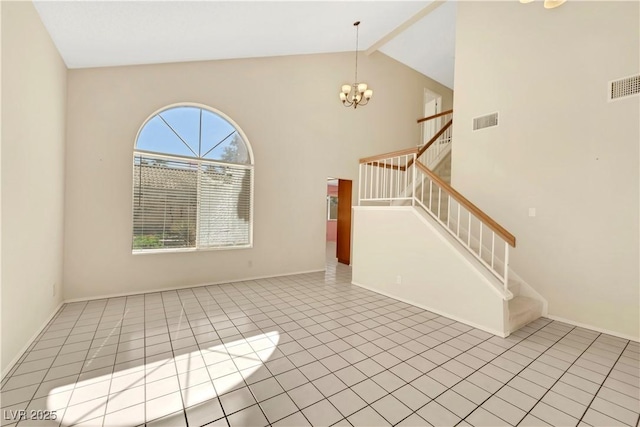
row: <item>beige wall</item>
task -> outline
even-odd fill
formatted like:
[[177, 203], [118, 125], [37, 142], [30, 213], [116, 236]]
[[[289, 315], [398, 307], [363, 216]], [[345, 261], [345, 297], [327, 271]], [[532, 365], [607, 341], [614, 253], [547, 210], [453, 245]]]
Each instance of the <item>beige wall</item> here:
[[354, 230], [353, 283], [404, 301], [500, 336], [508, 336], [509, 328], [506, 313], [506, 300], [498, 280], [483, 269], [471, 255], [460, 250], [460, 245], [433, 219], [424, 217], [413, 207], [376, 207], [364, 206], [354, 208]]
[[[638, 96], [607, 103], [607, 82], [639, 73], [639, 2], [568, 2], [558, 9], [546, 10], [538, 3], [524, 5], [517, 2], [459, 2], [458, 7], [456, 53], [454, 137], [452, 181], [455, 187], [516, 235], [519, 242], [511, 257], [511, 268], [550, 301], [548, 314], [639, 339], [639, 145], [640, 113]], [[471, 118], [496, 111], [500, 113], [499, 127], [471, 132]], [[537, 210], [535, 218], [527, 215], [531, 206]]]
[[[359, 75], [375, 90], [371, 104], [356, 110], [344, 108], [337, 99], [340, 85], [351, 80], [353, 71], [353, 53], [344, 53], [94, 69], [70, 70], [68, 85], [68, 124], [65, 229], [65, 298], [72, 299], [126, 293], [323, 269], [325, 253], [326, 201], [326, 176], [353, 179], [357, 189], [358, 158], [417, 144], [421, 132], [415, 121], [422, 113], [424, 87], [443, 93], [445, 108], [453, 102], [451, 91], [382, 54], [360, 57]], [[132, 152], [137, 131], [148, 116], [164, 106], [181, 102], [194, 102], [214, 107], [231, 117], [247, 135], [255, 156], [254, 242], [253, 249], [163, 254], [131, 255], [132, 214]]]
[[[64, 172], [66, 73], [66, 68], [31, 2], [2, 2], [2, 116], [2, 159], [1, 168], [2, 212], [2, 287], [1, 368], [4, 373], [10, 363], [38, 331], [62, 299]], [[53, 283], [58, 285], [57, 296], [53, 296]]]

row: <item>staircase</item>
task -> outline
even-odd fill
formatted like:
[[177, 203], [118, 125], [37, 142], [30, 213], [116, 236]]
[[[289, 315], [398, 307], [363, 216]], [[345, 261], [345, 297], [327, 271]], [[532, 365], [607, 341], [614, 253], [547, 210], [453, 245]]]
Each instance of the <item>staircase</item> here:
[[451, 152], [449, 151], [440, 161], [435, 167], [431, 168], [433, 172], [441, 178], [445, 182], [449, 184], [451, 183]]
[[[423, 190], [424, 182], [418, 182], [416, 189], [416, 194], [421, 194], [422, 191], [425, 191], [427, 195], [424, 199], [428, 199], [428, 195], [430, 191], [433, 208], [434, 212], [440, 212], [440, 218], [446, 222], [448, 218], [449, 210], [448, 212], [449, 207], [445, 197], [444, 201], [439, 192], [439, 188], [435, 186], [431, 186], [431, 188], [425, 187]], [[432, 169], [435, 174], [448, 184], [451, 184], [451, 153], [449, 150], [448, 153], [441, 158]]]
[[513, 296], [515, 297], [508, 302], [510, 332], [514, 332], [529, 323], [539, 318], [542, 314], [543, 304], [541, 301], [531, 298], [519, 296]]
[[[354, 283], [373, 289], [502, 336], [506, 336], [546, 313], [546, 301], [527, 284], [509, 269], [509, 247], [515, 247], [515, 237], [467, 199], [451, 187], [451, 135], [453, 110], [422, 119], [418, 122], [436, 119], [444, 124], [424, 146], [366, 158], [360, 160], [359, 207], [354, 208], [354, 257], [359, 254], [359, 263], [354, 262]], [[415, 261], [430, 266], [423, 274], [416, 274], [416, 265], [405, 261], [416, 258], [416, 252], [422, 252]], [[395, 286], [380, 280], [388, 271], [396, 271]], [[367, 265], [370, 270], [380, 268], [379, 275], [370, 275], [359, 269], [358, 264]], [[403, 277], [410, 277], [410, 286], [403, 286]], [[379, 259], [381, 253], [385, 254], [385, 267]], [[409, 222], [414, 232], [406, 229]], [[416, 242], [421, 237], [429, 242]]]

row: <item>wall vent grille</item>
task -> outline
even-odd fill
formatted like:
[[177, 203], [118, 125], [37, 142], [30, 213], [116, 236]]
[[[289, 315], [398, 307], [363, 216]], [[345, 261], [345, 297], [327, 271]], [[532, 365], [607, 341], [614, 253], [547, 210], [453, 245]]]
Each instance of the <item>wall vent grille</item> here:
[[613, 100], [639, 94], [640, 92], [640, 75], [636, 75], [629, 77], [620, 79], [610, 82], [609, 89], [609, 100]]
[[490, 127], [497, 126], [498, 124], [498, 112], [474, 118], [473, 121], [473, 129], [474, 131]]

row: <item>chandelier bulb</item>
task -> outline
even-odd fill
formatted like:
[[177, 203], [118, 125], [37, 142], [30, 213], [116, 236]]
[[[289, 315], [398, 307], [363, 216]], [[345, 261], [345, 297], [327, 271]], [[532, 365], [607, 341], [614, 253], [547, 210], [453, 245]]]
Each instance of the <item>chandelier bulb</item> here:
[[545, 0], [544, 3], [544, 8], [547, 9], [552, 9], [557, 7], [560, 6], [565, 3], [566, 0]]

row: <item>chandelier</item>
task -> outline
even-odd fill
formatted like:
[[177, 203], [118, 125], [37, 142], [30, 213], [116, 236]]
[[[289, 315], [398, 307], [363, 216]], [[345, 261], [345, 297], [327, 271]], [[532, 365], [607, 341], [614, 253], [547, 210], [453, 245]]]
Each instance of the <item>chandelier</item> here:
[[345, 107], [354, 107], [354, 110], [359, 105], [365, 106], [371, 98], [373, 93], [372, 89], [368, 89], [367, 83], [358, 83], [357, 71], [358, 61], [358, 32], [360, 21], [357, 21], [353, 24], [356, 28], [356, 40], [355, 63], [355, 78], [353, 84], [346, 84], [342, 85], [340, 95], [339, 93], [340, 99]]

